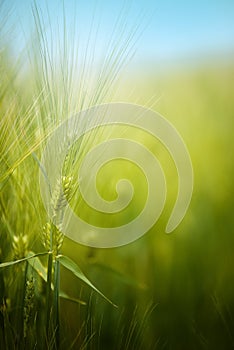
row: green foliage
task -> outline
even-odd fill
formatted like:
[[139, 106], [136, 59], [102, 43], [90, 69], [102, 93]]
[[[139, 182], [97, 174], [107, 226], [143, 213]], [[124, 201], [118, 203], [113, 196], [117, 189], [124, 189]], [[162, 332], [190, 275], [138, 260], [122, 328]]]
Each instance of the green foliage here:
[[[60, 252], [63, 246], [64, 236], [61, 229], [64, 213], [75, 192], [73, 177], [70, 173], [74, 160], [66, 159], [65, 174], [58, 174], [57, 185], [52, 189], [51, 202], [53, 210], [53, 223], [48, 219], [40, 199], [38, 176], [39, 171], [47, 176], [40, 162], [40, 155], [47, 138], [59, 124], [73, 113], [100, 101], [109, 93], [120, 66], [118, 62], [127, 58], [127, 46], [130, 38], [123, 38], [121, 49], [113, 47], [102, 68], [91, 97], [86, 102], [84, 80], [88, 68], [82, 67], [82, 76], [78, 73], [78, 82], [74, 80], [73, 70], [76, 65], [78, 53], [74, 49], [74, 43], [69, 43], [71, 51], [68, 47], [66, 21], [64, 11], [63, 41], [48, 43], [50, 37], [58, 35], [51, 27], [49, 32], [45, 25], [44, 14], [35, 2], [32, 9], [35, 25], [34, 34], [28, 47], [27, 70], [23, 71], [5, 43], [0, 43], [1, 54], [0, 58], [1, 82], [0, 108], [1, 116], [0, 125], [1, 129], [0, 148], [0, 188], [1, 228], [0, 273], [1, 299], [0, 298], [1, 336], [0, 347], [4, 349], [43, 348], [57, 349], [61, 347], [60, 324], [60, 299], [84, 306], [87, 304], [75, 295], [71, 297], [60, 288], [60, 263], [64, 266], [93, 290], [110, 302], [83, 273], [77, 264]], [[73, 95], [79, 86], [78, 95]], [[1, 26], [0, 30], [6, 34]]]
[[[234, 280], [233, 265], [233, 178], [234, 164], [232, 159], [233, 117], [233, 64], [205, 64], [192, 69], [185, 68], [159, 76], [151, 70], [145, 79], [139, 72], [128, 78], [117, 92], [115, 80], [121, 66], [129, 57], [129, 43], [133, 33], [120, 40], [122, 29], [118, 35], [119, 47], [111, 47], [96, 80], [91, 77], [89, 66], [85, 65], [75, 74], [78, 53], [68, 38], [66, 23], [64, 23], [64, 37], [61, 43], [50, 42], [49, 37], [56, 38], [57, 33], [45, 26], [42, 12], [34, 5], [35, 35], [29, 45], [30, 63], [24, 73], [7, 45], [0, 42], [0, 214], [0, 349], [7, 349], [114, 349], [118, 350], [129, 349], [233, 349]], [[79, 144], [70, 150], [63, 173], [58, 175], [58, 188], [54, 188], [51, 199], [57, 226], [49, 220], [41, 201], [37, 174], [44, 171], [40, 162], [41, 153], [48, 137], [58, 125], [73, 113], [98, 103], [110, 101], [114, 91], [117, 100], [143, 104], [156, 109], [171, 121], [181, 133], [189, 148], [195, 172], [195, 189], [190, 209], [181, 226], [170, 236], [164, 235], [164, 229], [176, 192], [176, 171], [169, 156], [159, 143], [140, 131], [133, 130], [130, 138], [141, 142], [157, 155], [165, 171], [169, 186], [167, 203], [162, 216], [150, 232], [132, 245], [116, 249], [106, 250], [82, 247], [65, 238], [60, 227], [68, 202], [83, 219], [108, 227], [124, 223], [138, 214], [146, 197], [146, 185], [144, 176], [131, 164], [120, 163], [107, 165], [105, 169], [101, 169], [97, 182], [100, 193], [107, 200], [113, 200], [116, 193], [112, 191], [118, 179], [126, 176], [131, 179], [136, 189], [135, 201], [116, 217], [97, 212], [91, 213], [88, 206], [82, 199], [75, 183], [76, 172], [84, 155], [93, 145], [110, 137], [125, 133], [125, 129], [92, 132], [82, 138]], [[157, 106], [150, 106], [149, 97], [154, 96], [156, 91], [165, 96], [157, 101]], [[130, 94], [134, 85], [135, 93]]]
[[108, 301], [113, 305], [115, 306], [109, 299], [105, 297], [105, 295], [98, 290], [83, 273], [79, 267], [76, 263], [66, 256], [62, 255], [59, 255], [57, 258], [60, 263], [67, 269], [72, 272], [75, 276], [81, 280], [89, 286], [95, 291], [99, 293], [102, 297]]

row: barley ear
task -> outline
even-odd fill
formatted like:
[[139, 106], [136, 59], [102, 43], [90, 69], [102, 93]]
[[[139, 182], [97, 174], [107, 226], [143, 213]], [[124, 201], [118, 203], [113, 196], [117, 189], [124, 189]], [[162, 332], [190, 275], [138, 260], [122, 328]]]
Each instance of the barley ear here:
[[26, 338], [29, 326], [30, 320], [31, 320], [32, 312], [34, 305], [34, 280], [32, 276], [30, 279], [26, 281], [25, 295], [24, 302], [24, 338]]
[[14, 259], [16, 260], [24, 258], [27, 254], [28, 250], [28, 236], [21, 233], [19, 235], [15, 235], [13, 236], [13, 240], [12, 245], [14, 253]]

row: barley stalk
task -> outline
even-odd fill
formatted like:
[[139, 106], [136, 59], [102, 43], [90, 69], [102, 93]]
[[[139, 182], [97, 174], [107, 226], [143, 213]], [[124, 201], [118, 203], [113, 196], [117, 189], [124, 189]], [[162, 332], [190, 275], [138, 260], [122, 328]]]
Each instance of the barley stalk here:
[[[44, 246], [50, 253], [48, 257], [47, 274], [47, 282], [46, 305], [46, 325], [47, 339], [49, 339], [50, 333], [50, 326], [51, 312], [53, 309], [53, 324], [56, 346], [58, 349], [60, 340], [59, 331], [60, 324], [59, 319], [59, 300], [60, 278], [60, 262], [56, 258], [58, 255], [63, 243], [64, 235], [60, 228], [62, 225], [63, 218], [68, 202], [71, 198], [73, 193], [72, 182], [73, 178], [70, 176], [62, 176], [61, 180], [58, 180], [54, 189], [51, 201], [53, 209], [53, 219], [54, 223], [48, 221], [44, 226], [42, 232], [42, 242]], [[52, 301], [52, 289], [51, 291], [52, 278], [54, 281], [53, 304]]]

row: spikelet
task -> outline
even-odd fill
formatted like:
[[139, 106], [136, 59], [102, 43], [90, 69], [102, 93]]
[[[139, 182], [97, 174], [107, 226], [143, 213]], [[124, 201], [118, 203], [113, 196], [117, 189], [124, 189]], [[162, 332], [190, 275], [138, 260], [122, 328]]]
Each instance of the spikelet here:
[[15, 235], [13, 236], [13, 240], [12, 244], [14, 252], [14, 259], [16, 260], [24, 258], [27, 254], [28, 250], [28, 236], [21, 233], [19, 235]]
[[42, 236], [41, 238], [43, 246], [44, 244], [45, 249], [49, 251], [51, 246], [51, 232], [52, 226], [51, 228], [51, 223], [47, 222], [43, 227], [42, 232]]
[[32, 314], [33, 309], [34, 305], [34, 291], [35, 289], [34, 284], [34, 280], [32, 276], [30, 279], [26, 281], [25, 295], [24, 302], [24, 338], [26, 338], [28, 329], [28, 325], [29, 325]]
[[64, 238], [64, 234], [56, 227], [55, 228], [54, 246], [53, 249], [54, 251], [56, 256], [58, 255], [63, 243]]
[[68, 203], [72, 196], [73, 192], [73, 176], [62, 176], [60, 181], [58, 179], [56, 184], [51, 201], [52, 206], [53, 210], [53, 222], [55, 223], [47, 222], [44, 226], [42, 232], [42, 243], [47, 250], [52, 250], [54, 255], [58, 255], [59, 251], [62, 247], [64, 236], [60, 228], [62, 224], [64, 212]]
[[[48, 222], [44, 225], [42, 233], [42, 243], [48, 252], [51, 248], [55, 256], [58, 255], [59, 251], [61, 248], [63, 243], [64, 237], [64, 235], [55, 225]], [[52, 238], [52, 242], [51, 240]]]
[[72, 196], [73, 191], [72, 190], [73, 186], [72, 184], [73, 180], [73, 176], [62, 176], [61, 181], [59, 178], [57, 181], [55, 188], [53, 192], [52, 200], [53, 216], [56, 218], [61, 215], [61, 212], [63, 212]]

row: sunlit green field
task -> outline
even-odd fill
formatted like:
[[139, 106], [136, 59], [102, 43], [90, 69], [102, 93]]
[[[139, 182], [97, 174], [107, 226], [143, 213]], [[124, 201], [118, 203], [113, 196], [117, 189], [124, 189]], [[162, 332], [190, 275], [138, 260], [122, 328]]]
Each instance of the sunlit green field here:
[[[72, 78], [68, 73], [61, 76], [51, 69], [49, 59], [44, 57], [43, 45], [38, 47], [42, 60], [34, 60], [31, 68], [18, 75], [18, 66], [11, 64], [11, 55], [4, 46], [1, 52], [0, 129], [0, 263], [0, 349], [87, 349], [91, 350], [160, 349], [182, 350], [195, 349], [232, 349], [234, 345], [234, 295], [233, 176], [234, 168], [233, 155], [234, 67], [230, 60], [201, 60], [196, 64], [179, 65], [162, 72], [158, 66], [126, 72], [109, 96], [104, 94], [101, 85], [97, 85], [98, 91], [86, 101], [86, 94], [80, 90], [85, 84], [75, 85], [79, 90], [72, 90]], [[165, 234], [165, 228], [176, 198], [178, 183], [176, 168], [169, 154], [160, 142], [141, 130], [128, 130], [124, 127], [101, 128], [96, 132], [91, 132], [76, 146], [80, 153], [75, 166], [69, 162], [65, 179], [74, 193], [67, 193], [69, 203], [80, 217], [94, 225], [113, 227], [127, 223], [139, 214], [146, 200], [147, 182], [145, 177], [137, 166], [125, 160], [112, 161], [101, 170], [97, 179], [97, 187], [105, 200], [116, 199], [115, 185], [119, 179], [126, 178], [131, 181], [135, 191], [133, 200], [125, 210], [117, 214], [103, 214], [90, 208], [81, 197], [77, 184], [69, 182], [68, 174], [75, 176], [86, 153], [96, 144], [117, 137], [128, 137], [144, 145], [157, 156], [165, 173], [168, 193], [165, 207], [158, 221], [151, 230], [135, 242], [121, 247], [106, 249], [82, 246], [63, 236], [49, 221], [40, 195], [39, 176], [41, 169], [40, 158], [48, 137], [60, 123], [73, 113], [96, 104], [111, 101], [119, 101], [139, 104], [158, 112], [174, 125], [184, 139], [191, 157], [194, 173], [194, 192], [188, 212], [182, 222], [172, 234]], [[64, 51], [62, 73], [68, 61]], [[107, 91], [112, 85], [111, 79], [107, 83]], [[37, 23], [39, 37], [41, 28]], [[49, 229], [49, 243], [46, 235]]]
[[[160, 154], [169, 183], [173, 188], [169, 190], [170, 195], [163, 214], [157, 224], [144, 237], [128, 246], [109, 250], [86, 249], [68, 241], [64, 244], [64, 251], [78, 261], [82, 260], [87, 273], [98, 286], [107, 292], [119, 307], [118, 311], [94, 296], [88, 314], [95, 318], [89, 321], [89, 334], [95, 329], [101, 342], [100, 348], [141, 349], [231, 349], [233, 345], [233, 261], [233, 184], [232, 180], [233, 164], [232, 156], [233, 94], [232, 80], [233, 68], [229, 64], [211, 68], [205, 64], [197, 69], [172, 72], [166, 78], [147, 80], [148, 85], [144, 86], [144, 94], [138, 95], [141, 103], [146, 103], [147, 97], [160, 89], [164, 93], [154, 107], [158, 111], [168, 118], [176, 126], [183, 136], [189, 149], [194, 169], [194, 192], [189, 211], [181, 224], [174, 233], [168, 235], [164, 233], [176, 186], [176, 173], [173, 173], [173, 164], [168, 160], [162, 150]], [[69, 275], [69, 283], [64, 279], [64, 286], [74, 293], [76, 289], [75, 282]], [[69, 327], [74, 331], [76, 324], [81, 322], [78, 308]], [[118, 274], [111, 272], [110, 268], [128, 277], [127, 284]], [[96, 349], [95, 336], [91, 343]], [[63, 320], [66, 325], [68, 316]]]
[[[139, 94], [140, 103], [144, 103], [155, 90], [164, 93], [153, 108], [168, 118], [177, 128], [183, 136], [189, 149], [194, 169], [194, 192], [189, 211], [181, 224], [174, 233], [167, 236], [164, 232], [177, 184], [176, 176], [172, 163], [163, 150], [159, 152], [168, 178], [170, 195], [162, 216], [153, 229], [137, 241], [124, 247], [108, 249], [85, 248], [65, 238], [62, 252], [75, 260], [83, 269], [95, 285], [119, 307], [117, 309], [103, 300], [82, 283], [73, 278], [71, 274], [61, 270], [61, 287], [70, 295], [86, 301], [87, 306], [61, 300], [61, 334], [62, 344], [74, 344], [74, 349], [83, 346], [92, 349], [137, 349], [150, 348], [181, 349], [230, 349], [233, 343], [233, 262], [233, 186], [232, 175], [233, 169], [232, 148], [233, 105], [232, 66], [210, 67], [205, 66], [194, 69], [172, 73], [164, 78], [156, 76], [145, 81], [144, 93]], [[28, 236], [28, 248], [36, 252], [41, 250], [39, 235], [43, 225], [44, 212], [38, 196], [37, 183], [38, 164], [29, 155], [6, 180], [2, 181], [1, 198], [1, 261], [6, 261], [15, 254], [12, 245], [12, 236], [22, 232]], [[7, 298], [9, 318], [6, 324], [4, 304], [2, 307], [1, 338], [3, 342], [3, 333], [13, 333], [17, 337], [18, 325], [14, 317], [22, 311], [17, 296], [22, 284], [18, 277], [20, 272], [16, 267], [1, 270], [1, 297]], [[118, 176], [118, 164], [106, 170], [99, 185], [104, 188], [113, 170]], [[153, 149], [161, 148], [154, 141], [138, 135]], [[137, 169], [126, 167], [126, 172], [134, 179]], [[132, 210], [137, 211], [143, 196], [138, 196]], [[39, 299], [33, 313], [38, 313], [36, 320], [40, 319]], [[135, 182], [136, 191], [142, 191], [139, 181]], [[83, 208], [83, 217], [87, 216], [87, 209]], [[90, 213], [88, 218], [95, 221]]]

